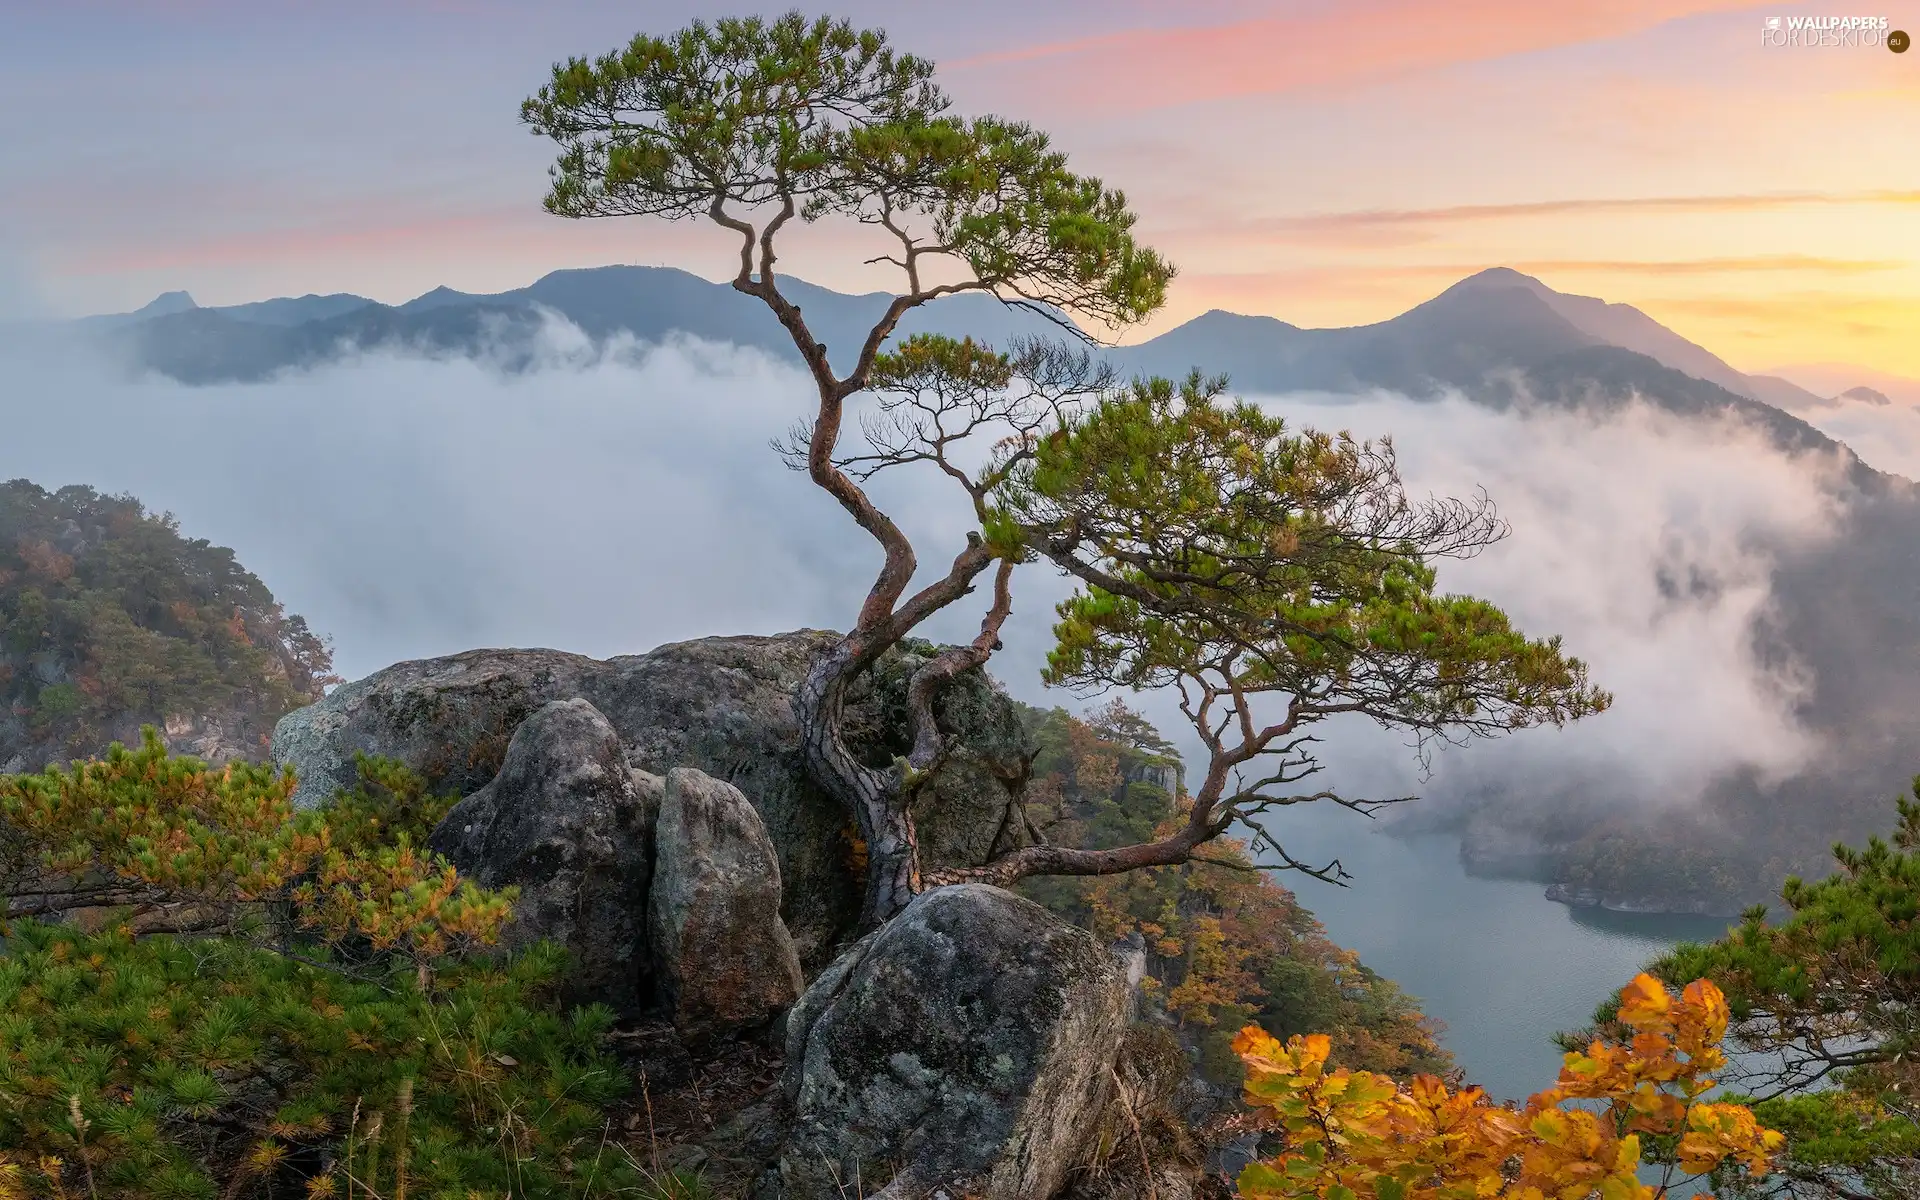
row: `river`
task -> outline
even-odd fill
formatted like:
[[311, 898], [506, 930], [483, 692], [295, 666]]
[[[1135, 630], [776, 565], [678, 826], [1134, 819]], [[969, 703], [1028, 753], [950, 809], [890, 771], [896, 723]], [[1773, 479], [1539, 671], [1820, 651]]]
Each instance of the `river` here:
[[1335, 941], [1358, 952], [1365, 963], [1419, 998], [1424, 1012], [1446, 1023], [1444, 1042], [1473, 1081], [1497, 1098], [1519, 1100], [1553, 1082], [1562, 1054], [1549, 1040], [1554, 1032], [1585, 1025], [1597, 1004], [1630, 979], [1647, 961], [1678, 941], [1717, 938], [1730, 922], [1723, 918], [1619, 914], [1575, 909], [1543, 899], [1541, 883], [1470, 877], [1459, 862], [1456, 839], [1443, 836], [1393, 837], [1356, 814], [1337, 810], [1288, 815], [1287, 848], [1299, 860], [1318, 864], [1337, 857], [1354, 877], [1345, 889], [1285, 872], [1276, 877], [1319, 917]]

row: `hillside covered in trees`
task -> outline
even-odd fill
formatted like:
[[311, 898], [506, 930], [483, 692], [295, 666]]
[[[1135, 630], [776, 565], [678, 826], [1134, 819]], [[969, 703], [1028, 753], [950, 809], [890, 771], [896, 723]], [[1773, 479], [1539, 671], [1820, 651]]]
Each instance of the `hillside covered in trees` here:
[[114, 740], [137, 745], [142, 724], [158, 725], [175, 747], [215, 760], [264, 757], [267, 737], [279, 715], [317, 699], [332, 679], [329, 650], [300, 617], [286, 613], [263, 582], [237, 562], [231, 550], [184, 536], [171, 515], [150, 513], [132, 496], [108, 496], [79, 484], [51, 492], [25, 479], [0, 484], [0, 703], [0, 771], [34, 771], [51, 761], [102, 753]]
[[[1231, 1043], [1236, 1031], [1252, 1022], [1279, 1038], [1326, 1031], [1337, 1065], [1399, 1077], [1453, 1074], [1453, 1059], [1437, 1040], [1440, 1030], [1394, 982], [1368, 969], [1354, 953], [1333, 943], [1316, 917], [1270, 875], [1256, 870], [1245, 843], [1223, 837], [1204, 861], [1091, 878], [1048, 878], [1029, 881], [1022, 891], [1105, 941], [1138, 941], [1146, 957], [1145, 995], [1156, 1014], [1174, 1026], [1208, 1080], [1237, 1088], [1241, 1071]], [[1026, 794], [1029, 820], [1052, 841], [1095, 850], [1144, 840], [1185, 819], [1180, 802], [1181, 763], [1172, 747], [1149, 722], [1117, 700], [1081, 719], [1062, 709], [1021, 708], [1035, 758]]]

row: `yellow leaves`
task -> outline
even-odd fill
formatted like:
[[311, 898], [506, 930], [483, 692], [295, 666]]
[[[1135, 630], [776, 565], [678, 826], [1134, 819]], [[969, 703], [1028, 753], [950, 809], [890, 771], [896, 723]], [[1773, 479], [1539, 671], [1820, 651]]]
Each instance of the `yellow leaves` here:
[[[1284, 1135], [1285, 1148], [1274, 1160], [1249, 1166], [1240, 1179], [1240, 1195], [1260, 1200], [1655, 1200], [1659, 1193], [1639, 1181], [1643, 1135], [1677, 1138], [1681, 1169], [1699, 1175], [1731, 1160], [1759, 1176], [1785, 1142], [1781, 1134], [1762, 1128], [1746, 1106], [1699, 1102], [1713, 1082], [1702, 1075], [1725, 1062], [1717, 1044], [1726, 1030], [1727, 1002], [1710, 981], [1690, 984], [1676, 1001], [1658, 981], [1642, 974], [1621, 991], [1621, 1020], [1635, 1031], [1629, 1044], [1595, 1041], [1585, 1053], [1569, 1053], [1555, 1086], [1534, 1096], [1524, 1110], [1492, 1103], [1476, 1088], [1453, 1091], [1437, 1078], [1422, 1076], [1403, 1088], [1380, 1075], [1326, 1069], [1330, 1043], [1324, 1035], [1291, 1038], [1284, 1044], [1257, 1027], [1246, 1028], [1233, 1043], [1246, 1068], [1245, 1101]], [[1561, 1107], [1562, 1100], [1602, 1101], [1606, 1107]]]
[[247, 1174], [255, 1176], [264, 1176], [278, 1169], [289, 1153], [286, 1147], [271, 1140], [264, 1140], [253, 1147], [246, 1156], [245, 1167]]
[[296, 813], [292, 807], [293, 774], [240, 762], [216, 768], [168, 753], [150, 728], [137, 752], [115, 746], [108, 757], [28, 776], [0, 778], [0, 818], [41, 845], [45, 867], [69, 874], [102, 870], [175, 900], [235, 909], [265, 900], [292, 899], [299, 922], [332, 938], [360, 935], [378, 949], [428, 957], [495, 941], [510, 916], [512, 895], [482, 891], [462, 882], [444, 859], [415, 849], [405, 834], [380, 829], [376, 817], [350, 809]]
[[1678, 1144], [1682, 1168], [1699, 1174], [1731, 1156], [1756, 1174], [1765, 1174], [1768, 1158], [1784, 1146], [1785, 1138], [1780, 1132], [1760, 1127], [1753, 1113], [1743, 1104], [1698, 1104], [1687, 1115], [1685, 1133]]
[[1671, 1006], [1670, 998], [1665, 987], [1649, 975], [1643, 973], [1636, 976], [1620, 993], [1619, 1020], [1635, 1028], [1658, 1027], [1667, 1024]]

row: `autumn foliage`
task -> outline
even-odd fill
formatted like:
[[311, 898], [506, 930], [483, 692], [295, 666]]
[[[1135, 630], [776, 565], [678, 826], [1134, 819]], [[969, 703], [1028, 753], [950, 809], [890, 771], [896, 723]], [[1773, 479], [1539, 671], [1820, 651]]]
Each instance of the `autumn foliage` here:
[[0, 770], [34, 767], [68, 754], [101, 752], [115, 738], [131, 740], [141, 723], [197, 716], [218, 725], [232, 746], [250, 755], [264, 748], [264, 738], [280, 714], [318, 699], [333, 677], [328, 649], [299, 616], [285, 612], [262, 581], [238, 564], [230, 550], [184, 536], [172, 516], [148, 512], [135, 500], [76, 485], [49, 492], [23, 479], [0, 483]]
[[150, 727], [137, 751], [114, 745], [106, 757], [26, 776], [0, 777], [0, 837], [16, 843], [11, 857], [53, 877], [94, 882], [37, 898], [0, 877], [0, 898], [12, 890], [15, 915], [34, 915], [47, 906], [86, 897], [139, 909], [185, 907], [227, 930], [268, 903], [286, 906], [295, 926], [331, 943], [358, 937], [380, 952], [397, 951], [425, 959], [493, 943], [511, 914], [513, 891], [486, 892], [460, 880], [450, 863], [415, 846], [424, 829], [386, 830], [384, 811], [348, 796], [341, 804], [296, 813], [292, 800], [293, 774], [239, 761], [216, 767], [188, 757], [172, 757]]
[[[605, 1053], [613, 1013], [599, 1006], [564, 1012], [554, 1001], [566, 954], [544, 942], [510, 955], [472, 953], [498, 941], [515, 896], [467, 884], [422, 842], [453, 802], [396, 762], [362, 759], [359, 784], [311, 812], [293, 809], [291, 774], [239, 761], [218, 766], [168, 754], [150, 728], [141, 747], [27, 776], [0, 776], [0, 917], [0, 1012], [0, 1197], [197, 1200], [279, 1197], [422, 1197], [639, 1195], [634, 1167], [607, 1146], [608, 1107], [626, 1094], [627, 1078]], [[54, 924], [32, 918], [85, 910], [89, 922]]]
[[[1619, 1020], [1630, 1033], [1628, 1041], [1594, 1040], [1585, 1051], [1569, 1052], [1556, 1085], [1531, 1097], [1524, 1107], [1494, 1104], [1478, 1088], [1451, 1089], [1437, 1077], [1421, 1076], [1405, 1087], [1368, 1071], [1328, 1070], [1329, 1041], [1324, 1035], [1294, 1036], [1284, 1044], [1256, 1026], [1243, 1030], [1234, 1044], [1246, 1067], [1245, 1099], [1284, 1140], [1278, 1156], [1249, 1165], [1239, 1180], [1239, 1194], [1249, 1200], [1447, 1200], [1485, 1197], [1506, 1200], [1656, 1200], [1668, 1194], [1674, 1169], [1698, 1177], [1730, 1162], [1762, 1176], [1785, 1138], [1760, 1126], [1748, 1107], [1705, 1100], [1726, 1060], [1719, 1046], [1730, 1018], [1726, 999], [1710, 981], [1695, 981], [1676, 998], [1657, 980], [1642, 973], [1620, 993]], [[1642, 1164], [1658, 1159], [1666, 1168], [1659, 1184], [1641, 1182]]]
[[[1337, 945], [1295, 894], [1255, 867], [1245, 842], [1224, 836], [1213, 841], [1205, 860], [1098, 877], [1028, 880], [1021, 890], [1106, 943], [1139, 938], [1145, 957], [1144, 1002], [1173, 1025], [1182, 1041], [1198, 1052], [1201, 1073], [1227, 1087], [1238, 1086], [1241, 1070], [1230, 1045], [1233, 1031], [1251, 1021], [1279, 1036], [1325, 1029], [1331, 1038], [1333, 1063], [1407, 1079], [1418, 1072], [1449, 1074], [1455, 1069], [1437, 1039], [1438, 1028], [1398, 986], [1367, 968], [1353, 952]], [[1050, 840], [1069, 846], [1099, 848], [1160, 837], [1186, 819], [1183, 806], [1168, 787], [1177, 789], [1180, 761], [1174, 749], [1145, 718], [1116, 700], [1080, 719], [1062, 710], [1022, 710], [1036, 750], [1026, 793], [1028, 822]]]

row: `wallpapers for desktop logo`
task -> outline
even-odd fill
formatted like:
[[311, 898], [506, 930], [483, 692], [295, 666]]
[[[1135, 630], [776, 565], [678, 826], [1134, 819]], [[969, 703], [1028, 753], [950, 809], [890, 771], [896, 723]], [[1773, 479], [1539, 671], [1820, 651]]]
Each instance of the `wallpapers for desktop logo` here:
[[1773, 16], [1765, 19], [1762, 31], [1762, 45], [1770, 47], [1886, 47], [1898, 53], [1906, 48], [1907, 38], [1904, 32], [1892, 29], [1889, 18], [1882, 16]]

